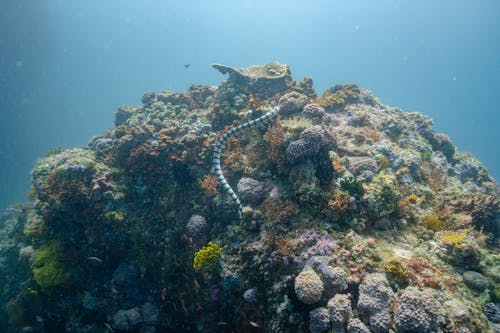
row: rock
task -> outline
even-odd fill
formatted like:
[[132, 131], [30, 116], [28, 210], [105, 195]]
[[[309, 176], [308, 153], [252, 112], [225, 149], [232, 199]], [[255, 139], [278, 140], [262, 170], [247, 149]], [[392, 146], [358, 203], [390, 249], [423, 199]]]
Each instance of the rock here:
[[370, 331], [366, 326], [360, 319], [356, 318], [350, 320], [347, 328], [347, 332], [350, 333], [370, 333]]
[[137, 107], [129, 106], [120, 106], [116, 112], [115, 114], [115, 118], [114, 122], [115, 126], [125, 125], [130, 117], [135, 113], [136, 113], [143, 109]]
[[470, 316], [470, 312], [466, 305], [460, 301], [456, 299], [452, 299], [447, 301], [446, 301], [444, 305], [451, 317], [452, 317], [456, 320], [462, 322], [469, 320]]
[[302, 302], [306, 304], [313, 304], [319, 301], [321, 298], [324, 288], [323, 284], [319, 276], [312, 269], [308, 268], [304, 270], [296, 277], [294, 285], [294, 289], [298, 299]]
[[130, 331], [136, 329], [142, 321], [142, 317], [140, 312], [138, 308], [135, 307], [128, 310], [120, 310], [114, 315], [113, 320], [112, 327], [117, 330], [124, 331]]
[[327, 332], [330, 328], [330, 317], [329, 312], [327, 308], [321, 307], [322, 308], [317, 308], [309, 312], [309, 329], [310, 333], [322, 333]]
[[238, 183], [237, 188], [240, 195], [241, 199], [244, 203], [251, 204], [258, 204], [263, 201], [265, 197], [266, 191], [265, 187], [263, 183], [257, 180], [247, 177], [242, 177]]
[[465, 271], [463, 274], [463, 278], [464, 282], [469, 288], [474, 290], [480, 292], [484, 291], [487, 287], [488, 286], [488, 282], [486, 278], [480, 273], [473, 271]]
[[158, 321], [159, 309], [157, 306], [149, 302], [146, 302], [141, 308], [141, 312], [144, 324], [145, 325], [156, 325], [157, 321]]
[[500, 323], [500, 305], [491, 302], [486, 304], [484, 308], [484, 313], [490, 322], [495, 323]]
[[125, 289], [136, 285], [138, 281], [138, 271], [136, 267], [122, 262], [114, 272], [112, 278], [112, 283], [115, 288], [120, 289]]
[[375, 220], [375, 221], [373, 225], [374, 229], [379, 230], [387, 230], [391, 228], [391, 223], [389, 219], [390, 218], [385, 217]]
[[155, 102], [156, 102], [156, 97], [154, 93], [155, 92], [146, 92], [141, 99], [141, 101], [145, 106], [149, 106]]
[[435, 332], [437, 329], [440, 309], [440, 305], [436, 298], [435, 292], [430, 289], [419, 290], [417, 287], [407, 287], [400, 297], [394, 314], [395, 327], [397, 332]]
[[493, 323], [500, 323], [500, 305], [490, 302], [485, 305], [485, 307], [484, 312], [488, 320], [492, 322]]
[[24, 246], [19, 249], [19, 256], [20, 260], [25, 260], [29, 261], [34, 255], [34, 251], [35, 253], [33, 246], [29, 245], [28, 246]]
[[328, 302], [328, 308], [333, 329], [334, 332], [345, 332], [348, 322], [352, 316], [351, 300], [348, 295], [342, 294], [338, 294], [331, 298]]
[[455, 152], [455, 147], [452, 142], [450, 138], [446, 135], [441, 133], [435, 133], [435, 134], [431, 136], [430, 140], [429, 140], [434, 150], [439, 151], [441, 151], [448, 161], [451, 161]]
[[346, 167], [352, 174], [356, 176], [360, 176], [363, 172], [368, 171], [375, 173], [378, 167], [377, 163], [374, 158], [368, 157], [360, 157], [357, 156], [353, 157], [345, 157]]
[[192, 240], [196, 245], [200, 246], [206, 243], [208, 235], [207, 234], [209, 228], [205, 218], [202, 216], [196, 214], [191, 216], [186, 225], [187, 234]]
[[82, 307], [86, 310], [91, 311], [95, 311], [98, 307], [99, 303], [96, 297], [92, 295], [88, 294], [87, 294], [83, 296], [82, 301]]
[[394, 140], [395, 139], [402, 133], [403, 129], [402, 125], [399, 123], [391, 119], [384, 124], [383, 127], [382, 131], [386, 133], [387, 136]]

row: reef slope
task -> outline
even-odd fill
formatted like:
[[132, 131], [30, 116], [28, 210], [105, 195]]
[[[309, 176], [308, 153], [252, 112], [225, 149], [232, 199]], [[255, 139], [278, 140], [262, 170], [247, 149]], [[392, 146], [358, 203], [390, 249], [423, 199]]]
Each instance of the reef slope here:
[[[363, 332], [494, 332], [500, 320], [500, 276], [498, 242], [500, 215], [500, 189], [483, 165], [470, 154], [458, 151], [448, 136], [434, 132], [431, 118], [418, 113], [410, 113], [383, 104], [369, 91], [351, 83], [333, 86], [318, 97], [309, 78], [296, 83], [287, 65], [273, 63], [241, 69], [220, 65], [213, 66], [230, 77], [218, 86], [192, 86], [185, 92], [145, 93], [141, 106], [122, 106], [116, 112], [115, 127], [80, 149], [56, 150], [39, 160], [33, 170], [32, 204], [13, 207], [0, 219], [0, 303], [7, 305], [0, 315], [1, 331], [12, 332]], [[223, 173], [244, 206], [241, 220], [234, 202], [224, 192], [212, 171], [213, 150], [224, 133], [277, 107], [280, 114], [269, 123], [243, 130], [229, 139], [221, 153]]]

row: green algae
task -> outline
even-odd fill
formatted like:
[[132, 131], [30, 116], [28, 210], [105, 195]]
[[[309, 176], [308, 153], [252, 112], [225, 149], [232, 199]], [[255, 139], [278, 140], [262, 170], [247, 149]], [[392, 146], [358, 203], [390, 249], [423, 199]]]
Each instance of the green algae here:
[[65, 270], [63, 265], [58, 258], [60, 255], [60, 246], [54, 241], [52, 241], [47, 244], [42, 246], [37, 251], [32, 266], [32, 270], [35, 281], [45, 291], [55, 287], [63, 286], [69, 282], [69, 275]]

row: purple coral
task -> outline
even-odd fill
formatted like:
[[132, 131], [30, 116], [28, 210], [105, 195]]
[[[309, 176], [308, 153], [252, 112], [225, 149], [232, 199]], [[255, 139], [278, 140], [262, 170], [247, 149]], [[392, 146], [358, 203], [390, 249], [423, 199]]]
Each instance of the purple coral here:
[[347, 328], [347, 332], [350, 333], [370, 333], [370, 331], [362, 321], [357, 318], [353, 318], [355, 319], [350, 320]]
[[328, 302], [328, 307], [330, 315], [330, 319], [332, 326], [334, 332], [345, 332], [346, 327], [348, 322], [352, 316], [351, 300], [349, 296], [344, 294], [338, 294], [331, 298]]
[[415, 287], [407, 287], [399, 299], [399, 303], [395, 311], [394, 316], [395, 327], [398, 332], [435, 332], [437, 329], [439, 319], [440, 305], [436, 298], [435, 293], [429, 289], [420, 290]]
[[313, 126], [303, 131], [300, 136], [299, 139], [294, 141], [289, 144], [286, 150], [286, 155], [288, 160], [293, 163], [297, 162], [304, 158], [309, 157], [316, 155], [319, 151], [321, 147], [328, 143], [328, 136], [325, 130], [320, 126]]
[[288, 115], [293, 113], [300, 112], [309, 101], [309, 98], [306, 96], [297, 92], [289, 92], [281, 97], [279, 100], [280, 112], [281, 114]]
[[196, 214], [191, 216], [186, 225], [186, 230], [189, 237], [191, 238], [195, 245], [201, 245], [205, 243], [207, 239], [208, 223], [207, 225], [206, 219], [202, 216]]
[[330, 328], [330, 318], [328, 308], [321, 307], [310, 311], [309, 314], [309, 329], [311, 333], [322, 333], [327, 332]]
[[324, 108], [318, 104], [314, 103], [308, 103], [303, 109], [303, 113], [306, 118], [311, 120], [315, 125], [321, 124], [325, 119], [326, 117], [326, 113]]
[[308, 257], [319, 256], [329, 256], [334, 252], [337, 247], [337, 243], [328, 235], [321, 236], [323, 237], [318, 238], [316, 244], [312, 246], [308, 249], [307, 254]]
[[359, 291], [358, 310], [364, 321], [370, 323], [370, 331], [377, 333], [387, 332], [390, 325], [390, 320], [389, 307], [393, 297], [393, 293], [389, 286], [387, 279], [383, 274], [378, 273], [374, 273], [366, 276], [360, 286]]
[[237, 186], [238, 191], [243, 202], [250, 204], [257, 204], [261, 202], [265, 198], [266, 190], [264, 184], [252, 178], [245, 177], [240, 179]]

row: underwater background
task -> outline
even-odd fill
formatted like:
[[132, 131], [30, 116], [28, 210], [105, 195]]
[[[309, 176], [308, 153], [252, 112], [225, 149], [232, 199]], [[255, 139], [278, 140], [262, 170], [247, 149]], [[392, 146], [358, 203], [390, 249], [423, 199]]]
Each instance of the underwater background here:
[[500, 92], [500, 2], [493, 0], [471, 1], [421, 1], [415, 2], [388, 0], [376, 1], [258, 1], [123, 1], [3, 0], [0, 7], [0, 207], [25, 200], [30, 181], [30, 171], [36, 159], [56, 147], [68, 148], [85, 145], [91, 137], [111, 127], [114, 111], [119, 105], [137, 103], [142, 92], [164, 90], [183, 91], [191, 84], [217, 84], [224, 78], [209, 66], [214, 62], [240, 67], [276, 60], [290, 65], [297, 81], [305, 76], [314, 77], [314, 89], [319, 92], [336, 83], [354, 82], [373, 91], [386, 104], [424, 113], [434, 119], [436, 129], [449, 135], [460, 150], [473, 152], [498, 181], [500, 174], [500, 156], [498, 152], [500, 115], [498, 99]]
[[491, 1], [418, 2], [388, 1], [238, 1], [228, 2], [92, 1], [3, 1], [0, 10], [1, 51], [0, 181], [0, 333], [153, 333], [157, 332], [252, 333], [413, 333], [417, 332], [466, 333], [500, 332], [500, 231], [499, 140], [499, 4]]

